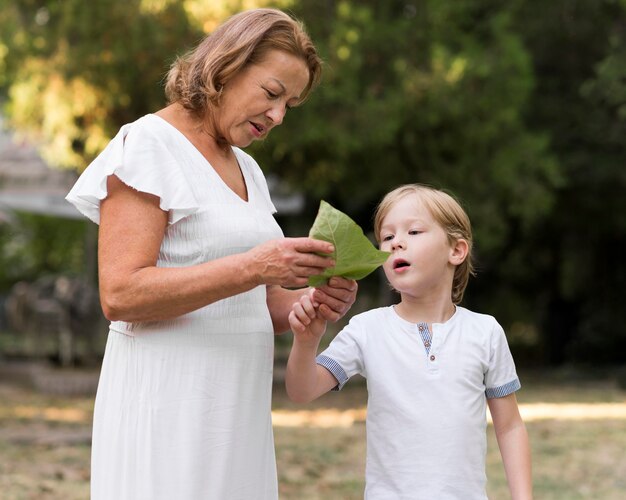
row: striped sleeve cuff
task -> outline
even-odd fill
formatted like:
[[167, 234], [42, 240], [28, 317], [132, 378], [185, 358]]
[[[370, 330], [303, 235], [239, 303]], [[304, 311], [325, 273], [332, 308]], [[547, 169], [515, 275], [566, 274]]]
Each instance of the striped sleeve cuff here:
[[487, 388], [485, 392], [487, 398], [490, 399], [497, 398], [501, 398], [511, 394], [515, 392], [521, 388], [521, 384], [518, 378], [517, 378], [512, 381], [508, 383], [498, 387], [492, 388]]
[[323, 355], [319, 355], [316, 359], [316, 363], [324, 367], [331, 372], [332, 375], [337, 379], [338, 383], [332, 390], [337, 391], [341, 390], [349, 378], [346, 373], [340, 365], [333, 359], [327, 356]]

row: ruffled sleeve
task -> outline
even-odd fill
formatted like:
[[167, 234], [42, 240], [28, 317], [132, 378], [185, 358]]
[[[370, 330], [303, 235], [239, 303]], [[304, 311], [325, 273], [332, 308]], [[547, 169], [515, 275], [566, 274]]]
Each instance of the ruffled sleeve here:
[[122, 182], [138, 191], [154, 195], [160, 198], [159, 207], [168, 213], [168, 223], [172, 224], [196, 212], [200, 206], [179, 163], [167, 147], [167, 142], [160, 139], [157, 132], [150, 125], [150, 121], [144, 117], [130, 124], [124, 125], [103, 151], [84, 171], [66, 197], [81, 213], [97, 224], [100, 222], [100, 202], [107, 197], [107, 178], [111, 175], [116, 175]]

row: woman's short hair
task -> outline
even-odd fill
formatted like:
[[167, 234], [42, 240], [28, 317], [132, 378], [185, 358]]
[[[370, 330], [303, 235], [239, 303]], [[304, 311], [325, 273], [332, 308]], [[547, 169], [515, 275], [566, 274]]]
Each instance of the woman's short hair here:
[[388, 193], [377, 206], [374, 216], [374, 229], [376, 241], [380, 243], [380, 232], [384, 218], [398, 201], [408, 196], [412, 196], [427, 209], [434, 219], [444, 230], [448, 236], [448, 240], [452, 243], [459, 239], [464, 239], [468, 245], [468, 252], [464, 261], [456, 267], [453, 280], [452, 293], [452, 300], [454, 304], [459, 304], [462, 300], [470, 275], [474, 275], [474, 269], [472, 252], [473, 242], [471, 224], [468, 216], [458, 201], [451, 195], [442, 191], [429, 186], [418, 184], [407, 184], [399, 187]]
[[319, 82], [321, 75], [321, 61], [316, 49], [301, 23], [280, 10], [267, 8], [261, 8], [246, 11], [233, 15], [200, 42], [197, 46], [174, 62], [166, 78], [165, 93], [169, 103], [177, 102], [200, 117], [204, 116], [211, 105], [217, 103], [223, 86], [247, 66], [261, 62], [270, 50], [281, 50], [301, 58], [307, 65], [309, 72], [309, 80], [299, 100], [303, 102]]

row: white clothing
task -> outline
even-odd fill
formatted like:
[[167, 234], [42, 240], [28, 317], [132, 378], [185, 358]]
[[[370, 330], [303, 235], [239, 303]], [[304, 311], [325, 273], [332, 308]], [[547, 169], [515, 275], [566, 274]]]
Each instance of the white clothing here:
[[[129, 323], [118, 321], [111, 323], [94, 409], [91, 488], [92, 500], [237, 500], [277, 499], [278, 495], [271, 416], [271, 400], [274, 332], [266, 301], [266, 286], [259, 286], [248, 292], [224, 299], [195, 311], [167, 321]], [[156, 115], [147, 115], [125, 126], [84, 172], [66, 198], [95, 223], [99, 222], [99, 202], [107, 196], [106, 178], [114, 174], [127, 185], [160, 198], [160, 208], [168, 212], [168, 223], [157, 260], [157, 267], [180, 267], [198, 264], [232, 254], [244, 252], [265, 241], [282, 237], [264, 176], [255, 161], [243, 151], [233, 147], [247, 185], [248, 201], [241, 200], [224, 182], [187, 138], [170, 124]]]
[[432, 338], [428, 334], [428, 325], [410, 323], [399, 316], [392, 306], [375, 309], [355, 316], [318, 357], [317, 362], [331, 371], [338, 381], [339, 390], [352, 375], [360, 374], [366, 378], [368, 391], [367, 420], [367, 450], [365, 498], [371, 500], [434, 500], [486, 500], [486, 397], [502, 397], [515, 391], [520, 387], [514, 364], [503, 330], [494, 318], [458, 307], [454, 315], [445, 323], [432, 325]]

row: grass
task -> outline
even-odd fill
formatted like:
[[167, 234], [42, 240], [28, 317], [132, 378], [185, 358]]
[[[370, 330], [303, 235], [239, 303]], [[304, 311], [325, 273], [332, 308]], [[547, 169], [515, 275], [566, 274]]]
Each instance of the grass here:
[[[623, 420], [567, 422], [552, 420], [529, 424], [534, 460], [534, 480], [538, 498], [547, 499], [620, 499], [626, 497], [626, 460], [623, 453], [626, 448], [626, 427]], [[501, 486], [496, 491], [504, 491]], [[497, 484], [503, 481], [498, 478]]]
[[[524, 386], [518, 397], [522, 410], [528, 412], [527, 424], [532, 446], [535, 498], [543, 500], [610, 499], [626, 499], [626, 391], [619, 389], [613, 380], [605, 378], [592, 380], [537, 373], [522, 376]], [[89, 498], [89, 436], [93, 397], [48, 395], [8, 382], [6, 378], [0, 379], [0, 492], [3, 500], [82, 500]], [[277, 385], [274, 399], [276, 448], [281, 500], [362, 499], [365, 449], [364, 405], [366, 397], [362, 383], [349, 383], [341, 394], [327, 394], [311, 405], [297, 406], [287, 400], [281, 385]], [[491, 427], [489, 427], [487, 464], [489, 483], [488, 498], [496, 500], [509, 498], [500, 457]], [[534, 412], [544, 407], [549, 411]], [[576, 405], [574, 413], [567, 410]]]

